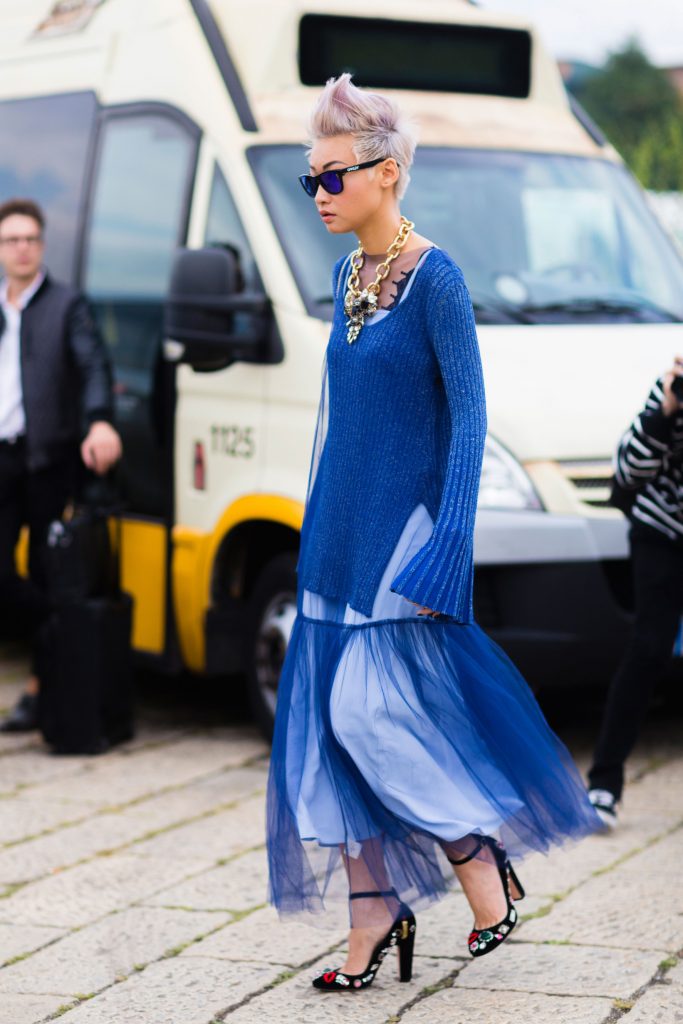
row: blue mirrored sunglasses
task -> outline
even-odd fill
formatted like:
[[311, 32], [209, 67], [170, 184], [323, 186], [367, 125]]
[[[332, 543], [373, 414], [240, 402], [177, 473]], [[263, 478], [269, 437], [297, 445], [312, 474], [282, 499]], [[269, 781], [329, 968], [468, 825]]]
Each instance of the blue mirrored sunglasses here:
[[298, 178], [304, 190], [311, 198], [315, 197], [319, 186], [332, 195], [340, 194], [343, 190], [343, 176], [351, 172], [372, 167], [389, 158], [379, 158], [361, 163], [342, 169], [324, 171], [318, 175], [303, 174]]

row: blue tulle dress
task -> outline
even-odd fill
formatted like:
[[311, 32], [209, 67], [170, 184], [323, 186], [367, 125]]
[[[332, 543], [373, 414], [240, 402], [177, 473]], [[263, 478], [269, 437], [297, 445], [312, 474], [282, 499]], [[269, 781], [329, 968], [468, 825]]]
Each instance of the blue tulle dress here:
[[[389, 588], [392, 580], [429, 539], [434, 525], [425, 505], [417, 505], [409, 517], [378, 588], [370, 617], [345, 604], [299, 587], [297, 615], [280, 681], [268, 792], [267, 829], [271, 901], [281, 914], [323, 910], [331, 898], [348, 895], [347, 867], [354, 889], [392, 890], [414, 907], [444, 894], [454, 877], [445, 855], [461, 855], [476, 834], [495, 835], [513, 858], [585, 835], [601, 827], [569, 753], [548, 726], [528, 686], [508, 658], [475, 623], [464, 625], [444, 616], [433, 619], [418, 615], [418, 608]], [[325, 383], [311, 479], [325, 439]], [[362, 328], [367, 337], [382, 317], [381, 310]], [[400, 301], [407, 299], [419, 262]]]

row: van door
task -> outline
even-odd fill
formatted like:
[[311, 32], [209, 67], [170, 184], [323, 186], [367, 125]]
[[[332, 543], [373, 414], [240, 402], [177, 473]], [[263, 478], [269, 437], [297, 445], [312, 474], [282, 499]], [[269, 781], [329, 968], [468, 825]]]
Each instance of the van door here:
[[166, 650], [166, 612], [168, 604], [168, 531], [173, 519], [173, 429], [174, 375], [161, 358], [163, 304], [175, 248], [185, 242], [200, 134], [198, 128], [177, 110], [161, 104], [138, 104], [106, 111], [101, 123], [85, 240], [82, 280], [110, 353], [115, 373], [116, 420], [123, 439], [122, 489], [127, 511], [124, 526], [122, 572], [123, 586], [135, 596], [134, 647], [158, 655]]
[[164, 396], [160, 395], [162, 312], [174, 250], [185, 241], [191, 185], [197, 153], [198, 130], [181, 115], [159, 105], [107, 111], [101, 128], [84, 257], [83, 285], [92, 304], [110, 352], [115, 372], [117, 423], [123, 438], [125, 454], [123, 473], [127, 502], [135, 513], [166, 517], [169, 511], [170, 479], [169, 438], [164, 413]]

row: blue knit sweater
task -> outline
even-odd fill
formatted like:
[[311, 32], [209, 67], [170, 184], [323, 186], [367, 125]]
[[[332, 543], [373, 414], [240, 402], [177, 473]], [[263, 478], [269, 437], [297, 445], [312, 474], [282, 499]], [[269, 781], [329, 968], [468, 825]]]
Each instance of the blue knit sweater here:
[[379, 582], [407, 521], [417, 504], [423, 503], [435, 523], [431, 538], [394, 580], [391, 589], [410, 600], [465, 622], [472, 622], [473, 532], [486, 427], [485, 396], [472, 304], [460, 269], [442, 249], [431, 249], [415, 276], [406, 298], [378, 323], [363, 328], [356, 343], [348, 345], [343, 307], [345, 281], [338, 281], [344, 259], [334, 267], [335, 308], [327, 355], [329, 398], [326, 435], [311, 487], [303, 526], [299, 570], [300, 585], [321, 596], [342, 601], [370, 617]]

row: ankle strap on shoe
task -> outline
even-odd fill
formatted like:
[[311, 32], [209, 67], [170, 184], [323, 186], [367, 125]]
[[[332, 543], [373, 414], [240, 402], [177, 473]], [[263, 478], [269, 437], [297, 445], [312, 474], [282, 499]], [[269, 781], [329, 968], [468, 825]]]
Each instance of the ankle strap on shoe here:
[[349, 899], [351, 900], [363, 898], [392, 897], [399, 898], [394, 888], [388, 891], [375, 891], [353, 892], [349, 894]]
[[470, 853], [461, 859], [456, 859], [452, 858], [447, 855], [447, 858], [450, 863], [457, 866], [462, 865], [472, 860], [480, 851], [484, 847], [489, 845], [489, 837], [485, 836], [479, 836], [473, 849]]

